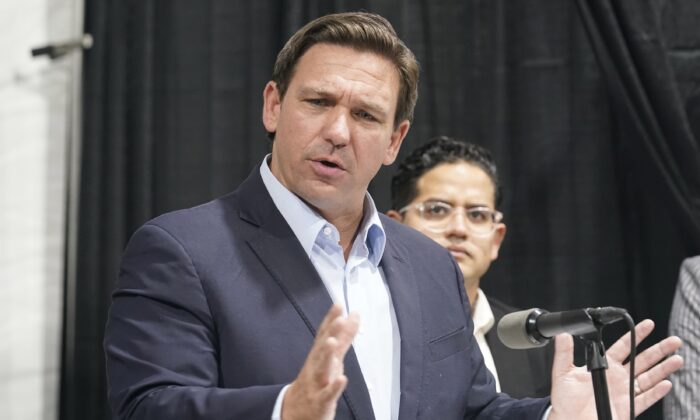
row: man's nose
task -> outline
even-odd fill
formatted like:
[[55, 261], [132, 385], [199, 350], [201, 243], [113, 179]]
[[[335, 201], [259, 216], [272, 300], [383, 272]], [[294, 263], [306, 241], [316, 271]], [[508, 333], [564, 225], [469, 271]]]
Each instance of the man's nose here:
[[468, 230], [466, 214], [461, 208], [457, 208], [447, 221], [448, 225], [448, 233], [452, 236], [458, 236], [463, 238], [467, 236]]
[[324, 132], [325, 139], [333, 144], [335, 148], [340, 148], [345, 146], [349, 142], [350, 136], [349, 118], [347, 114], [340, 108], [329, 113]]

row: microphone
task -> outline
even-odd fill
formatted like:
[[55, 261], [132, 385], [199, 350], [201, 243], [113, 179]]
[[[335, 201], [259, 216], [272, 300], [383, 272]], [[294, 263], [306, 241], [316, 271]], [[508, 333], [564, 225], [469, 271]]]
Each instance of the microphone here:
[[502, 343], [511, 349], [526, 349], [544, 346], [548, 343], [550, 339], [558, 334], [567, 333], [578, 336], [597, 332], [603, 326], [621, 320], [626, 313], [625, 309], [613, 307], [601, 307], [597, 308], [589, 308], [552, 313], [538, 308], [534, 308], [507, 314], [499, 322], [497, 328], [497, 334]]

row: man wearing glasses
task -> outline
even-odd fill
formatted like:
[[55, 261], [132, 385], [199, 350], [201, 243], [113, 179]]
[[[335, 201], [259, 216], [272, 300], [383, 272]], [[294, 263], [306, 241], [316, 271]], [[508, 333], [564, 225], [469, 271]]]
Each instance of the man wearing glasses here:
[[497, 390], [515, 397], [541, 397], [550, 393], [553, 350], [551, 345], [526, 351], [509, 349], [502, 344], [496, 334], [495, 326], [502, 316], [517, 309], [491, 298], [487, 299], [480, 287], [480, 280], [496, 257], [506, 232], [502, 213], [496, 210], [501, 198], [496, 165], [488, 151], [476, 145], [445, 137], [436, 137], [404, 159], [392, 181], [392, 208], [387, 215], [420, 231], [449, 250], [461, 269], [467, 294], [472, 310], [475, 337], [489, 369], [496, 380]]

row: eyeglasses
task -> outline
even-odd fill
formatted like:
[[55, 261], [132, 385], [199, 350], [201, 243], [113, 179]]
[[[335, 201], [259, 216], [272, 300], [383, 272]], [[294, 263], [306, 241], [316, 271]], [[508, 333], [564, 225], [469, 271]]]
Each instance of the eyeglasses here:
[[462, 207], [455, 207], [447, 203], [439, 201], [427, 201], [422, 203], [417, 203], [408, 205], [399, 210], [400, 215], [412, 209], [418, 213], [423, 225], [426, 229], [437, 233], [441, 233], [449, 229], [451, 223], [455, 215], [461, 212], [465, 215], [466, 226], [471, 233], [480, 236], [486, 236], [494, 232], [497, 224], [501, 222], [503, 218], [503, 213], [484, 206], [466, 208]]

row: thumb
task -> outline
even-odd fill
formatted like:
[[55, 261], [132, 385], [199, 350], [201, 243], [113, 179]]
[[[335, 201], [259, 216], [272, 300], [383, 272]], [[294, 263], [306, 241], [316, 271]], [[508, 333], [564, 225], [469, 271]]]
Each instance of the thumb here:
[[574, 348], [573, 337], [569, 334], [560, 334], [555, 337], [555, 350], [552, 371], [552, 380], [554, 384], [557, 378], [564, 376], [574, 365], [573, 358], [574, 360]]

